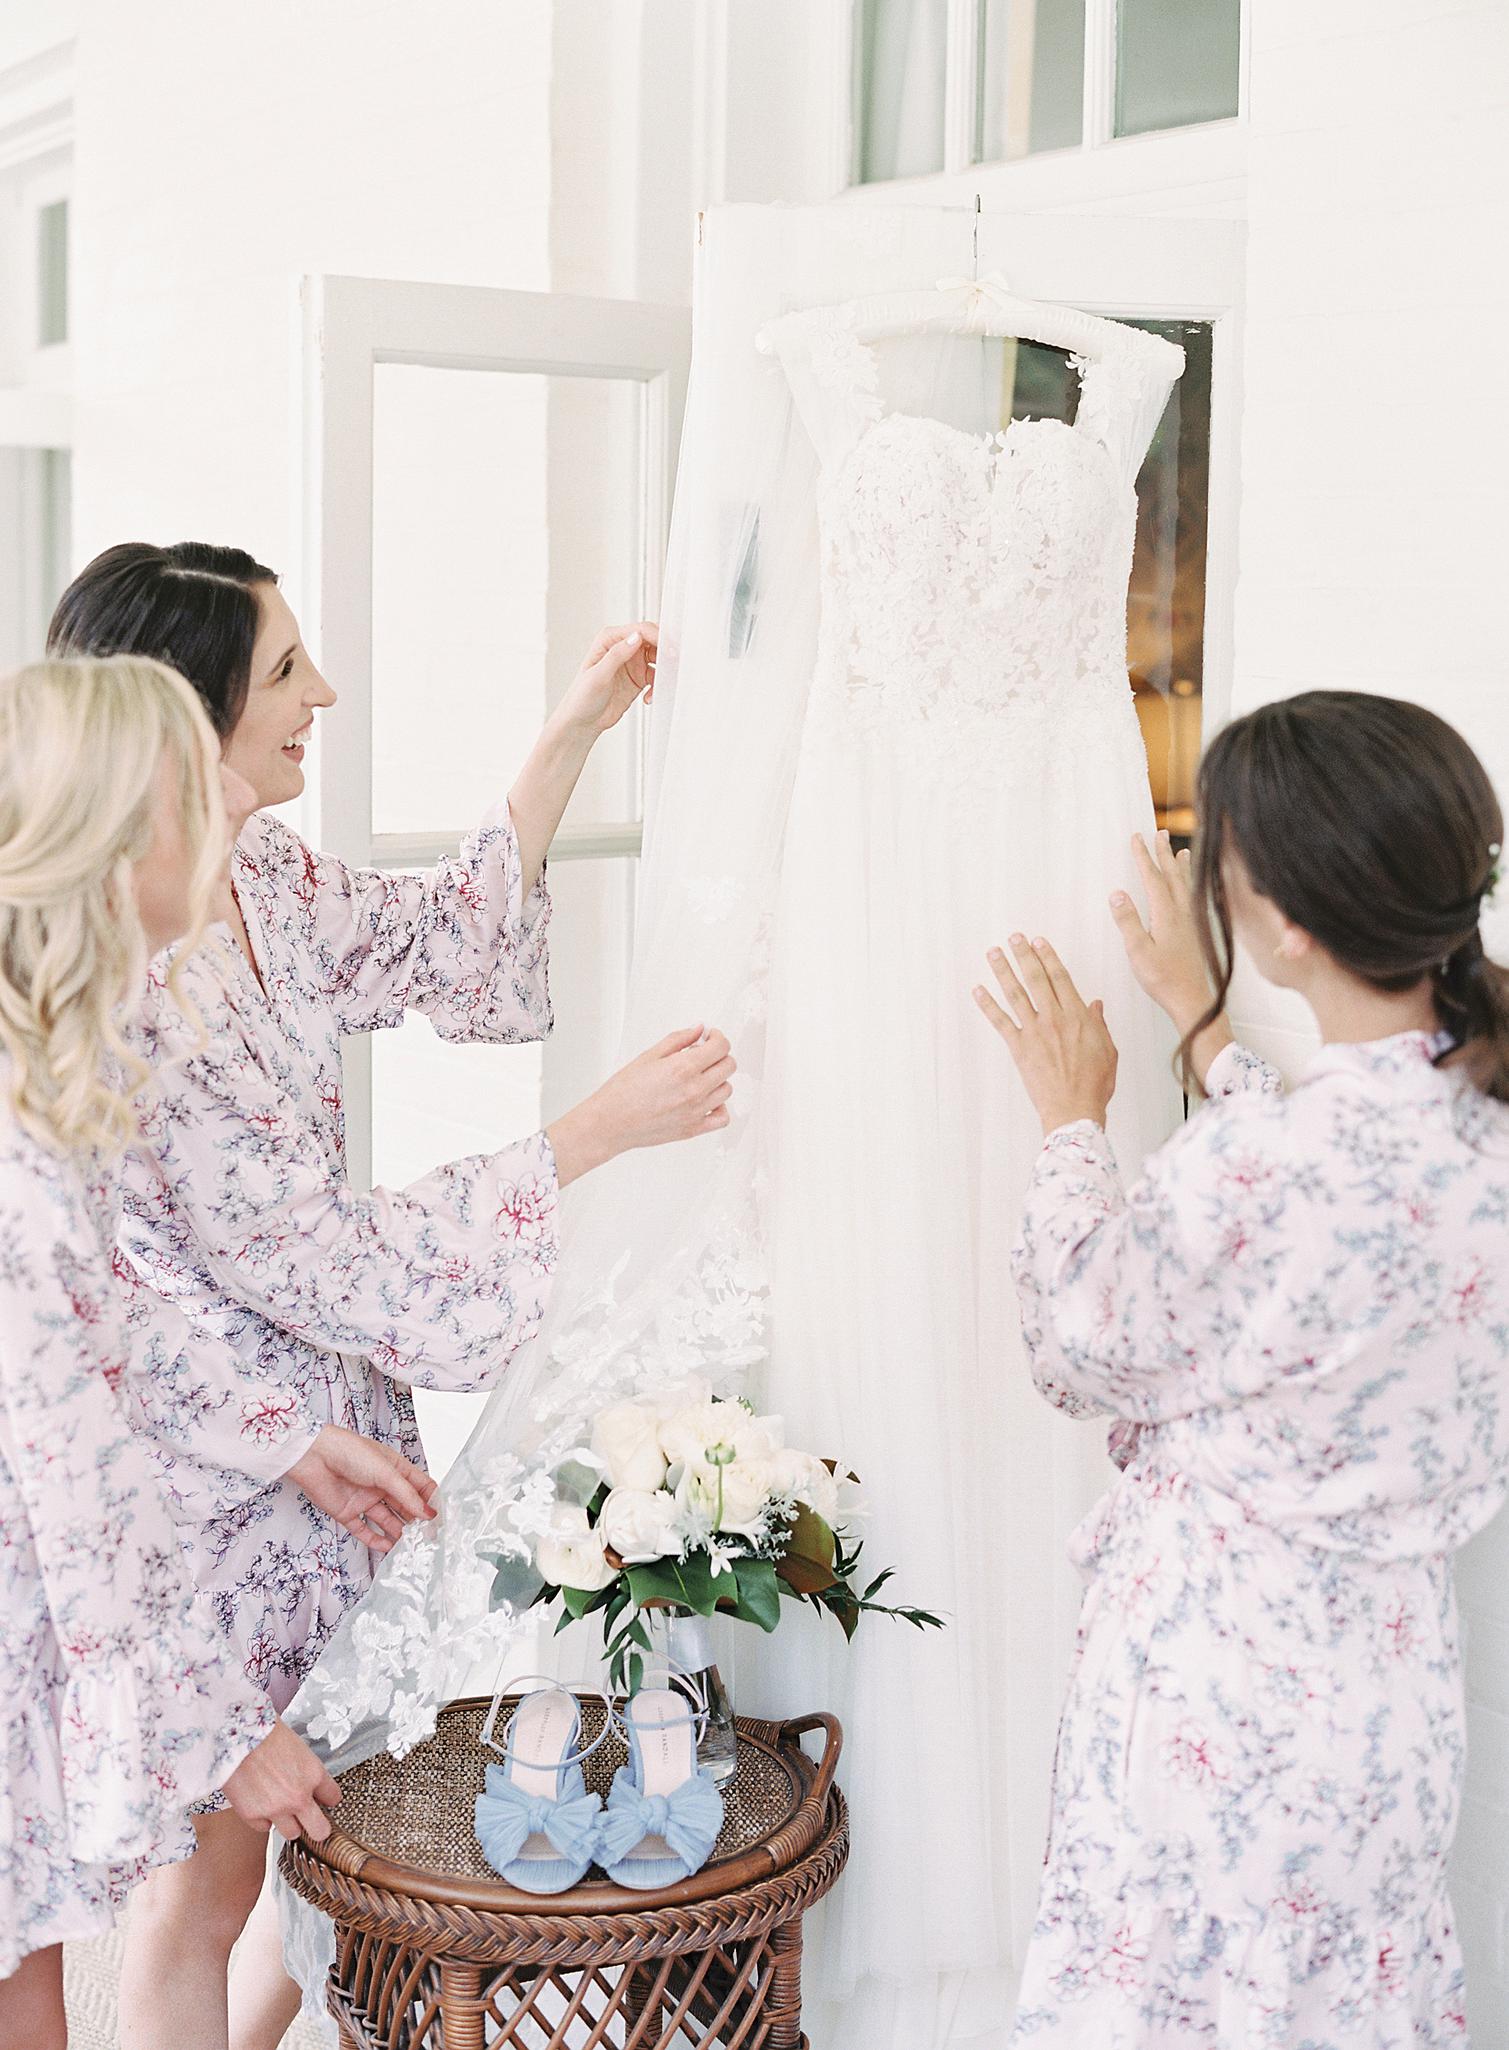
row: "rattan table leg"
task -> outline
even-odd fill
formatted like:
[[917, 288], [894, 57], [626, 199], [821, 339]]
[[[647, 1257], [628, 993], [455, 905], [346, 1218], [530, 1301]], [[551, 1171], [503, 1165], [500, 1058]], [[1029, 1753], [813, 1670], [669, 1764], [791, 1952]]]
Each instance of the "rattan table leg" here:
[[664, 2011], [660, 2000], [654, 1991], [660, 1975], [658, 1967], [652, 1964], [626, 1967], [626, 1989], [624, 2003], [626, 2042], [630, 2050], [651, 2050], [662, 2041]]
[[440, 1966], [440, 1994], [443, 2050], [485, 2050], [485, 2018], [480, 1992], [482, 1973], [478, 1966], [442, 1960]]
[[802, 1944], [801, 1917], [797, 1915], [771, 1932], [770, 1945], [772, 1987], [767, 2007], [770, 2024], [767, 2040], [768, 2050], [800, 2050], [805, 2041], [801, 2029], [801, 1978]]

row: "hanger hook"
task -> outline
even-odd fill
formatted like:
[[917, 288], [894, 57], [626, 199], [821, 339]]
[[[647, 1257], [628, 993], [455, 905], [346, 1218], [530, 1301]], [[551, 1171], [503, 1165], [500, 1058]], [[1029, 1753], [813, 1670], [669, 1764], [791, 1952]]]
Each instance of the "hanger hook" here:
[[974, 215], [972, 233], [973, 277], [978, 282], [979, 270], [979, 228], [982, 206], [981, 195], [977, 192], [974, 197]]

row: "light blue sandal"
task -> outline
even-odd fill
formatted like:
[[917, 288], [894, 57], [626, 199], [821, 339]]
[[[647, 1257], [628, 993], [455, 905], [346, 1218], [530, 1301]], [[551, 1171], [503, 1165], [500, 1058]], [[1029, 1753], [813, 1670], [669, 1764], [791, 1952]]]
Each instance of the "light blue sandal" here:
[[509, 1720], [501, 1748], [494, 1733], [502, 1693], [495, 1695], [480, 1741], [502, 1752], [502, 1762], [486, 1766], [486, 1791], [475, 1799], [476, 1836], [489, 1863], [510, 1885], [535, 1894], [559, 1894], [579, 1884], [597, 1856], [602, 1810], [600, 1796], [586, 1792], [581, 1765], [606, 1739], [612, 1728], [611, 1712], [605, 1716], [602, 1733], [585, 1747], [580, 1746], [581, 1720], [577, 1695], [550, 1680], [522, 1697]]
[[706, 1717], [689, 1710], [686, 1697], [668, 1687], [640, 1690], [625, 1706], [620, 1722], [631, 1760], [617, 1772], [599, 1825], [597, 1859], [615, 1885], [647, 1892], [673, 1886], [702, 1868], [712, 1853], [723, 1824], [723, 1799], [711, 1777], [697, 1766], [697, 1737]]

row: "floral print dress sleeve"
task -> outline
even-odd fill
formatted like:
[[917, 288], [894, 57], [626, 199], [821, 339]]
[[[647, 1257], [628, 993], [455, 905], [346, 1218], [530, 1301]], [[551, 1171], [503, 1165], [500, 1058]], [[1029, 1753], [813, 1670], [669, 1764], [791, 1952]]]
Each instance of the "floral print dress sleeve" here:
[[[1154, 1159], [1129, 1195], [1123, 1188], [1111, 1143], [1101, 1127], [1085, 1119], [1059, 1128], [1047, 1137], [1030, 1184], [1014, 1269], [1033, 1377], [1047, 1400], [1074, 1416], [1112, 1413], [1141, 1423], [1239, 1397], [1276, 1371], [1273, 1362], [1232, 1328], [1231, 1263], [1241, 1252], [1243, 1202], [1231, 1203], [1244, 1178], [1240, 1167], [1228, 1187], [1223, 1163], [1235, 1153], [1248, 1160], [1254, 1201], [1281, 1165], [1265, 1158], [1279, 1130], [1262, 1108], [1283, 1095], [1279, 1074], [1248, 1049], [1232, 1043], [1213, 1061], [1207, 1079], [1208, 1106]], [[1234, 1120], [1225, 1144], [1208, 1147], [1209, 1120]], [[1257, 1301], [1263, 1277], [1255, 1275], [1248, 1296]]]
[[558, 1194], [553, 1155], [544, 1131], [493, 1152], [460, 1158], [401, 1188], [353, 1189], [325, 1131], [292, 1100], [262, 1040], [249, 1036], [245, 1013], [216, 989], [214, 949], [190, 963], [192, 999], [204, 1023], [203, 1045], [188, 1015], [159, 999], [154, 1012], [152, 1059], [160, 1075], [159, 1100], [143, 1117], [148, 1173], [133, 1178], [128, 1194], [133, 1262], [148, 1284], [172, 1292], [176, 1271], [171, 1249], [187, 1235], [197, 1264], [224, 1300], [249, 1316], [244, 1344], [261, 1357], [259, 1318], [315, 1348], [366, 1357], [381, 1373], [404, 1382], [456, 1391], [485, 1388], [540, 1321], [556, 1252]]
[[209, 1490], [225, 1507], [243, 1506], [287, 1473], [311, 1447], [323, 1423], [306, 1399], [277, 1376], [247, 1366], [237, 1348], [193, 1327], [179, 1309], [149, 1289], [118, 1247], [112, 1261], [131, 1342], [129, 1365], [118, 1390], [124, 1414], [152, 1458], [160, 1485], [177, 1512], [184, 1513]]
[[280, 822], [261, 816], [254, 823], [259, 863], [268, 888], [302, 920], [301, 951], [313, 968], [319, 992], [342, 1034], [397, 1027], [408, 1010], [423, 1012], [444, 1040], [518, 1043], [539, 1040], [551, 1030], [547, 936], [552, 905], [544, 872], [525, 896], [517, 838], [506, 801], [490, 811], [455, 856], [418, 875], [359, 869], [312, 849]]
[[109, 1223], [76, 1170], [11, 1130], [0, 1142], [0, 1660], [0, 1734], [4, 1740], [0, 1836], [0, 1977], [33, 1949], [104, 1929], [125, 1891], [152, 1864], [188, 1855], [194, 1844], [182, 1811], [222, 1782], [273, 1724], [272, 1709], [245, 1678], [192, 1591], [179, 1559], [174, 1529], [143, 1447], [126, 1422], [116, 1396], [128, 1372], [130, 1340], [109, 1258]]

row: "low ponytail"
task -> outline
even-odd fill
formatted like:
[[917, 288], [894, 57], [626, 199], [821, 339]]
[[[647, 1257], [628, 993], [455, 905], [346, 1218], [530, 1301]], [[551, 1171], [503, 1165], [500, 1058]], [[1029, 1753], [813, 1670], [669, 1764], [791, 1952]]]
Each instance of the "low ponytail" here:
[[1197, 799], [1200, 827], [1195, 856], [1195, 897], [1204, 953], [1219, 996], [1181, 1048], [1186, 1064], [1192, 1040], [1219, 1012], [1232, 976], [1233, 931], [1222, 868], [1229, 851], [1239, 855], [1254, 889], [1321, 945], [1338, 965], [1375, 989], [1399, 994], [1428, 982], [1446, 1043], [1436, 1057], [1490, 1097], [1509, 1103], [1509, 972], [1485, 955], [1481, 914], [1496, 885], [1505, 820], [1493, 786], [1477, 754], [1453, 727], [1421, 706], [1369, 693], [1316, 690], [1263, 705], [1218, 732], [1201, 761]]
[[1486, 956], [1480, 929], [1476, 930], [1443, 962], [1435, 978], [1436, 1003], [1443, 1025], [1457, 1043], [1445, 1064], [1460, 1067], [1478, 1089], [1497, 1100], [1509, 1102], [1509, 971]]

